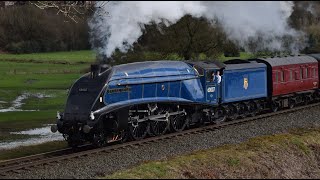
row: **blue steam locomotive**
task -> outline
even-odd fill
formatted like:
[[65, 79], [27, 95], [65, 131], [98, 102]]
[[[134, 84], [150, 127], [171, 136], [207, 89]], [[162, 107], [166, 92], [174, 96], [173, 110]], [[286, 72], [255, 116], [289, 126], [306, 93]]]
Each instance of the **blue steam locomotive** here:
[[[139, 62], [108, 67], [103, 67], [99, 65], [91, 65], [91, 71], [83, 76], [74, 83], [70, 90], [64, 112], [57, 114], [57, 124], [52, 127], [52, 131], [62, 133], [69, 145], [73, 147], [88, 141], [98, 146], [103, 146], [110, 142], [116, 141], [139, 140], [149, 136], [157, 136], [169, 132], [178, 132], [190, 127], [208, 123], [220, 123], [224, 121], [249, 116], [253, 116], [272, 106], [272, 97], [268, 91], [268, 64], [254, 60], [239, 60], [235, 59], [224, 62], [212, 61], [183, 62], [179, 61], [157, 61]], [[219, 71], [221, 80], [217, 75]]]

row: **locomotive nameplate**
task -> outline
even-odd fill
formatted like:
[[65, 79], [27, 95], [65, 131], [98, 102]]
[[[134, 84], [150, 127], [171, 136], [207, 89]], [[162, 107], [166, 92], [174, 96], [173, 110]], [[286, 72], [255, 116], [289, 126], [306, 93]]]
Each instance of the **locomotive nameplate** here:
[[131, 87], [124, 87], [126, 88], [121, 88], [109, 89], [106, 91], [110, 94], [111, 93], [116, 93], [127, 92], [131, 91]]

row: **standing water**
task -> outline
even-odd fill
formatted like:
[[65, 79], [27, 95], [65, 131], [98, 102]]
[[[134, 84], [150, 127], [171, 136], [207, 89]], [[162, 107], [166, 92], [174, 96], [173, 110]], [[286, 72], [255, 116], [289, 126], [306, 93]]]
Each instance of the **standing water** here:
[[[16, 132], [12, 132], [9, 134], [30, 135], [35, 135], [36, 137], [17, 140], [12, 141], [8, 142], [0, 142], [0, 150], [8, 149], [12, 149], [21, 146], [25, 146], [38, 144], [52, 141], [63, 140], [63, 138], [61, 134], [57, 133], [52, 133], [51, 130], [51, 125], [49, 124], [41, 128], [37, 128], [24, 131]], [[40, 111], [38, 110], [25, 110], [21, 109], [21, 107], [24, 103], [21, 101], [25, 100], [30, 97], [43, 98], [47, 98], [52, 97], [51, 95], [47, 95], [39, 93], [33, 94], [27, 93], [23, 93], [23, 94], [19, 96], [14, 100], [11, 103], [11, 107], [2, 110], [0, 105], [0, 113], [8, 112], [25, 111]], [[4, 104], [8, 102], [0, 101], [0, 104]]]
[[52, 124], [48, 124], [44, 126], [46, 127], [31, 129], [31, 130], [16, 132], [11, 132], [11, 134], [31, 135], [37, 135], [37, 137], [26, 139], [9, 142], [0, 142], [0, 150], [8, 149], [12, 149], [21, 146], [26, 146], [39, 144], [52, 141], [62, 141], [63, 139], [62, 135], [59, 133], [52, 133], [50, 128]]
[[[21, 102], [29, 97], [44, 98], [53, 97], [50, 95], [46, 95], [39, 93], [33, 94], [27, 93], [23, 93], [23, 94], [19, 96], [13, 101], [12, 102], [12, 106], [8, 108], [4, 109], [0, 109], [0, 112], [4, 112], [21, 111], [39, 111], [37, 110], [25, 110], [21, 109], [20, 110], [21, 106], [25, 103]], [[2, 100], [1, 102], [3, 102]]]

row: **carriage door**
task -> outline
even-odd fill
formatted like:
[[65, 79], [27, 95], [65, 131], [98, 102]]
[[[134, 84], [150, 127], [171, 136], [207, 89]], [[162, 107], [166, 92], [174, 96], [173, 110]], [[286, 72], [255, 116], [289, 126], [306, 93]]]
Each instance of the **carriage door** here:
[[206, 73], [206, 102], [211, 103], [217, 103], [217, 99], [218, 89], [216, 83], [217, 85], [217, 81], [216, 77], [211, 76], [213, 75], [211, 74], [216, 71], [211, 70], [207, 70]]

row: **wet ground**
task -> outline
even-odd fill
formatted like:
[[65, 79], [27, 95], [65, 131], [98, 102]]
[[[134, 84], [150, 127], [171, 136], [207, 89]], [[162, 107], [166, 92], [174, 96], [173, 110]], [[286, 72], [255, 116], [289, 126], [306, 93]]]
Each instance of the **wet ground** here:
[[[20, 109], [23, 104], [24, 104], [23, 101], [24, 100], [30, 97], [42, 98], [46, 98], [51, 97], [51, 95], [47, 95], [39, 93], [34, 94], [26, 93], [21, 94], [23, 95], [18, 96], [15, 100], [11, 102], [11, 107], [3, 109], [0, 109], [0, 113], [3, 112], [21, 111], [39, 111], [37, 110], [26, 110]], [[0, 100], [0, 104], [7, 104], [7, 102], [1, 101]]]
[[[52, 133], [51, 130], [51, 124], [44, 124], [42, 128], [28, 129], [23, 131], [17, 132], [10, 132], [10, 134], [14, 135], [18, 134], [19, 135], [26, 135], [26, 138], [22, 139], [14, 140], [10, 140], [10, 139], [3, 142], [0, 141], [0, 150], [11, 149], [21, 146], [25, 146], [34, 145], [38, 144], [52, 141], [63, 140], [62, 134], [58, 133]], [[29, 98], [39, 98], [39, 99], [52, 97], [52, 95], [48, 95], [40, 93], [33, 93], [24, 92], [14, 100], [11, 102], [0, 101], [0, 113], [12, 112], [25, 111], [40, 111], [37, 109], [29, 110], [25, 110], [21, 108], [24, 103], [24, 101], [28, 99]]]
[[61, 140], [63, 140], [63, 138], [61, 134], [59, 133], [52, 133], [50, 127], [51, 125], [49, 124], [41, 128], [37, 128], [24, 131], [16, 132], [11, 132], [11, 134], [33, 135], [35, 135], [37, 137], [25, 139], [13, 141], [11, 142], [0, 142], [0, 150], [12, 149], [21, 146], [26, 146], [40, 144], [46, 142]]

